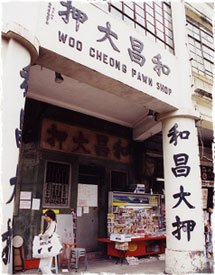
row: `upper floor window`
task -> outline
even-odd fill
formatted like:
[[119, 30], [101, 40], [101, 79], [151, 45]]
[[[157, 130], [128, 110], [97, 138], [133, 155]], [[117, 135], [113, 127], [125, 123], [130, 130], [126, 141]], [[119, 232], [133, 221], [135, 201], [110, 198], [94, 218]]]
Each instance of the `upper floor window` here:
[[214, 55], [214, 45], [213, 34], [207, 29], [198, 23], [191, 20], [191, 19], [187, 18], [187, 27], [188, 35], [189, 47], [191, 58], [192, 70], [202, 76], [206, 77], [211, 80], [213, 80]]
[[152, 38], [155, 41], [174, 54], [174, 46], [173, 33], [172, 20], [171, 7], [170, 3], [166, 1], [158, 2], [142, 2], [136, 1], [138, 2], [131, 1], [127, 2], [119, 1], [110, 1], [108, 5], [109, 9], [109, 12], [113, 13], [120, 16], [123, 20], [129, 24], [132, 24], [134, 28], [139, 28], [143, 30], [147, 36]]

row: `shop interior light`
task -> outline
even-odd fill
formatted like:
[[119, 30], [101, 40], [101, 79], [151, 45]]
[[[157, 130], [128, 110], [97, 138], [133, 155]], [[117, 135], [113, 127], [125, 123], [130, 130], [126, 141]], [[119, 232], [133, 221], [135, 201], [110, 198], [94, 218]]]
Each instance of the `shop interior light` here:
[[147, 116], [149, 118], [153, 118], [156, 122], [157, 120], [158, 113], [150, 109], [149, 110]]
[[156, 181], [163, 181], [164, 183], [164, 178], [156, 178]]
[[57, 83], [61, 83], [65, 80], [64, 79], [61, 74], [62, 73], [55, 72], [55, 82]]
[[155, 111], [154, 113], [154, 111], [149, 109], [147, 116], [149, 118], [153, 118], [154, 116]]

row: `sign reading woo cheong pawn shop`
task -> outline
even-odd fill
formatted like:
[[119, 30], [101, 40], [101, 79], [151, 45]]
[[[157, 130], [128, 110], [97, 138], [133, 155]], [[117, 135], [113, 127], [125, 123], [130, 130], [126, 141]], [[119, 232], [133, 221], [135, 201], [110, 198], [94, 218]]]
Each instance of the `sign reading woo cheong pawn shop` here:
[[40, 26], [38, 29], [38, 36], [41, 46], [69, 59], [83, 65], [111, 78], [113, 80], [119, 81], [137, 90], [177, 107], [179, 103], [180, 99], [178, 92], [179, 88], [176, 57], [152, 38], [146, 36], [144, 30], [137, 29], [129, 27], [123, 20], [117, 19], [113, 14], [99, 8], [92, 3], [81, 1], [56, 1], [58, 2], [41, 3], [40, 20]]
[[42, 125], [41, 137], [40, 144], [41, 148], [58, 151], [62, 152], [102, 158], [113, 160], [125, 163], [129, 163], [131, 160], [130, 149], [130, 145], [127, 139], [89, 130], [87, 129], [71, 125], [60, 122], [47, 119], [44, 119]]

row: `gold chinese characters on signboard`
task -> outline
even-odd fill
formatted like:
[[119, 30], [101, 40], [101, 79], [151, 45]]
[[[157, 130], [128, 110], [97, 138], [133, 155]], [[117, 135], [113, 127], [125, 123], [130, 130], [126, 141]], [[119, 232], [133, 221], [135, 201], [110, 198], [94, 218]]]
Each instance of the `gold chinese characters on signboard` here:
[[105, 134], [98, 132], [93, 131], [83, 128], [48, 119], [44, 119], [42, 125], [40, 145], [43, 149], [54, 150], [69, 153], [71, 153], [96, 157], [114, 160], [126, 163], [129, 163], [131, 160], [130, 149], [130, 145], [128, 140], [124, 138], [114, 136]]

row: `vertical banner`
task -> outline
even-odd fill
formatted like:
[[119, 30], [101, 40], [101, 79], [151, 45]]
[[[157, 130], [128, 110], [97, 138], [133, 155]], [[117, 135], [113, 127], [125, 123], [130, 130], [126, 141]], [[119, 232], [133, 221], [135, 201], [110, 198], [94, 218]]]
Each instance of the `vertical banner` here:
[[203, 221], [202, 198], [200, 167], [198, 143], [197, 134], [197, 130], [195, 126], [195, 121], [193, 118], [179, 117], [166, 119], [163, 123], [163, 142], [165, 178], [166, 217], [167, 235], [167, 248], [171, 250], [180, 251], [203, 251], [204, 246]]
[[13, 227], [13, 214], [15, 190], [17, 181], [17, 177], [19, 154], [22, 138], [22, 134], [24, 115], [24, 104], [28, 86], [28, 81], [30, 58], [30, 54], [26, 49], [13, 39], [7, 41], [3, 40], [2, 47], [3, 58], [2, 59], [3, 66], [2, 79], [2, 83], [3, 91], [1, 101], [1, 122], [2, 126], [1, 137], [1, 183], [0, 187], [1, 199], [1, 267], [0, 274], [12, 274], [12, 249]]

